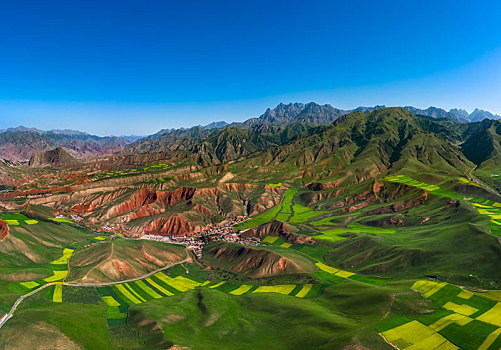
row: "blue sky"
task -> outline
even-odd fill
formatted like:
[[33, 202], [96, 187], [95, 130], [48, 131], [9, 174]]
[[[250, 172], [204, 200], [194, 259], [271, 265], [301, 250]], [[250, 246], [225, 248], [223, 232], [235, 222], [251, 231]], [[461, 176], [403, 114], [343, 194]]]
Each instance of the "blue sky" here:
[[374, 104], [455, 107], [471, 109], [477, 107], [501, 114], [501, 3], [497, 1], [249, 1], [172, 1], [164, 0], [124, 1], [29, 1], [18, 0], [0, 2], [0, 128], [22, 125], [44, 129], [59, 128], [78, 129], [97, 134], [151, 134], [163, 128], [205, 124], [217, 120], [246, 120], [281, 102], [308, 102], [329, 103], [341, 109]]

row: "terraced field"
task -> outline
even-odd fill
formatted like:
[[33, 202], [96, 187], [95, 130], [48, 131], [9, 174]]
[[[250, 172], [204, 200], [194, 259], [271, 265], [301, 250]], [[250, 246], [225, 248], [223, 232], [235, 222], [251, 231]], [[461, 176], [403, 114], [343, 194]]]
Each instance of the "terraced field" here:
[[[337, 268], [334, 260], [323, 260], [331, 245], [325, 243], [305, 244], [294, 244], [278, 236], [265, 236], [262, 241], [270, 246], [259, 248], [300, 253], [314, 264], [317, 270], [309, 272], [312, 283], [283, 279], [278, 282], [266, 283], [234, 280], [230, 278], [205, 279], [195, 274], [180, 274], [169, 270], [157, 273], [145, 279], [99, 287], [79, 287], [63, 285], [63, 280], [68, 274], [68, 262], [74, 252], [81, 244], [106, 240], [106, 236], [95, 236], [84, 241], [66, 246], [61, 252], [61, 256], [49, 263], [53, 275], [43, 279], [12, 284], [8, 288], [24, 293], [34, 291], [48, 283], [56, 283], [43, 291], [47, 299], [56, 304], [64, 305], [75, 300], [73, 289], [84, 289], [93, 290], [102, 306], [106, 305], [108, 327], [127, 326], [131, 307], [153, 303], [157, 300], [193, 293], [201, 289], [219, 291], [230, 297], [269, 295], [273, 297], [292, 296], [294, 300], [307, 299], [320, 300], [352, 283], [358, 288], [372, 287], [385, 289], [391, 279], [371, 276]], [[414, 348], [431, 349], [499, 349], [501, 307], [496, 301], [449, 284], [432, 281], [418, 281], [412, 287], [433, 303], [437, 310], [417, 316], [392, 315], [389, 322], [377, 329], [387, 341], [400, 349]], [[376, 227], [368, 220], [359, 220], [360, 212], [339, 215], [340, 211], [314, 210], [297, 202], [300, 198], [296, 189], [287, 189], [281, 203], [267, 212], [241, 224], [238, 228], [256, 226], [274, 219], [310, 228], [315, 240], [329, 242], [345, 241], [348, 236], [380, 236], [384, 240], [400, 235], [400, 229]], [[477, 208], [478, 214], [490, 217], [491, 226], [501, 225], [501, 203], [468, 197], [467, 201]], [[444, 197], [464, 199], [463, 197], [445, 190], [436, 185], [429, 185], [407, 177], [395, 176], [386, 180], [413, 186]], [[27, 217], [16, 216], [6, 218], [23, 224]], [[57, 222], [72, 223], [68, 220], [52, 219]], [[355, 222], [350, 223], [351, 216], [355, 217]]]
[[120, 170], [111, 171], [103, 173], [95, 174], [96, 180], [111, 178], [115, 178], [131, 176], [136, 175], [143, 173], [152, 173], [166, 171], [176, 166], [172, 164], [162, 163], [157, 164], [153, 164], [139, 168], [131, 168]]
[[283, 221], [287, 221], [287, 220], [291, 214], [291, 205], [293, 196], [298, 192], [294, 189], [288, 189], [285, 194], [282, 203], [278, 205], [266, 212], [260, 215], [245, 221], [234, 227], [241, 230], [252, 228], [274, 220], [279, 220], [280, 217]]
[[392, 234], [396, 233], [396, 229], [392, 228], [387, 228], [375, 227], [359, 224], [350, 224], [345, 228], [336, 228], [325, 230], [321, 230], [322, 234], [313, 237], [318, 240], [322, 240], [332, 242], [336, 242], [347, 238], [339, 235], [346, 233], [367, 234]]
[[[437, 195], [452, 198], [465, 200], [477, 208], [478, 214], [487, 216], [491, 219], [490, 224], [491, 231], [494, 235], [501, 236], [501, 203], [488, 200], [481, 200], [476, 198], [464, 197], [455, 193], [441, 189], [439, 186], [426, 184], [403, 175], [396, 175], [398, 176], [386, 177], [385, 180], [404, 184], [420, 188]], [[463, 178], [458, 179], [461, 183], [465, 183], [479, 187], [479, 185]]]
[[[315, 218], [331, 212], [320, 210], [317, 211], [300, 204], [294, 202], [294, 196], [299, 192], [295, 189], [288, 189], [284, 196], [283, 202], [266, 212], [258, 216], [245, 221], [235, 227], [235, 229], [241, 229], [241, 230], [255, 227], [271, 221], [276, 220], [283, 222], [298, 223], [307, 223], [316, 226], [332, 226], [336, 225], [329, 221], [335, 217], [329, 217], [315, 221], [311, 220]], [[346, 214], [349, 215], [356, 215], [356, 213]]]
[[[314, 239], [329, 242], [336, 242], [345, 240], [347, 237], [341, 235], [348, 233], [361, 234], [392, 234], [397, 231], [393, 228], [387, 228], [375, 227], [359, 224], [350, 224], [344, 227], [339, 227], [339, 224], [334, 223], [333, 220], [340, 219], [349, 216], [357, 216], [359, 212], [348, 213], [339, 215], [333, 215], [322, 217], [332, 212], [323, 210], [315, 210], [301, 204], [294, 202], [294, 197], [298, 191], [290, 188], [285, 194], [282, 203], [273, 208], [267, 212], [246, 221], [236, 226], [235, 229], [240, 229], [242, 230], [255, 227], [264, 224], [273, 220], [277, 220], [283, 222], [289, 222], [293, 224], [304, 224], [313, 228], [313, 232], [319, 233], [314, 235]], [[435, 189], [435, 188], [422, 183], [411, 181], [412, 183], [423, 187]], [[290, 243], [283, 242], [283, 244], [288, 245]], [[406, 180], [399, 177], [398, 180]]]
[[427, 184], [413, 179], [407, 176], [403, 175], [396, 175], [394, 176], [390, 176], [385, 178], [385, 180], [395, 182], [401, 183], [422, 189], [429, 192], [433, 192], [441, 189], [440, 188], [439, 186]]

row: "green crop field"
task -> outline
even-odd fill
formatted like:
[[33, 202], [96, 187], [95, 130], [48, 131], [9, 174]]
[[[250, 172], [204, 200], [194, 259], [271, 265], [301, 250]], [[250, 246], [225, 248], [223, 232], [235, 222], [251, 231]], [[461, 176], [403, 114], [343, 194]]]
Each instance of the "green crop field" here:
[[349, 230], [341, 229], [332, 229], [328, 230], [321, 230], [322, 234], [317, 236], [314, 236], [314, 239], [322, 240], [324, 241], [335, 242], [346, 239], [347, 238], [339, 235], [340, 234], [350, 232]]
[[[225, 281], [202, 281], [202, 279], [176, 273], [172, 277], [162, 271], [152, 276], [142, 280], [118, 284], [106, 287], [98, 287], [97, 290], [103, 303], [107, 305], [108, 324], [113, 326], [126, 324], [127, 311], [132, 306], [150, 302], [154, 300], [173, 296], [194, 290], [198, 288], [206, 288], [223, 292], [231, 295], [240, 296], [256, 293], [263, 293], [280, 294], [294, 296], [298, 298], [313, 298], [321, 296], [321, 291], [326, 287], [320, 288], [312, 284], [299, 285], [291, 284], [279, 284], [267, 286], [238, 284]], [[51, 300], [58, 302], [62, 302], [62, 286], [57, 284], [51, 294]]]
[[56, 222], [65, 223], [70, 223], [72, 224], [73, 222], [71, 220], [64, 218], [51, 218], [49, 219]]
[[54, 290], [52, 300], [54, 302], [60, 303], [62, 302], [63, 294], [63, 288], [62, 288], [63, 286], [59, 284], [58, 284], [54, 286]]
[[387, 341], [401, 349], [411, 348], [435, 348], [466, 349], [498, 349], [501, 344], [501, 304], [479, 296], [469, 291], [446, 283], [429, 280], [421, 280], [414, 283], [412, 288], [431, 301], [440, 309], [433, 314], [425, 316], [420, 316], [414, 319], [404, 318], [390, 322], [380, 328], [381, 333]]
[[308, 207], [303, 207], [301, 206], [297, 209], [298, 205], [294, 205], [293, 207], [294, 215], [291, 217], [290, 222], [293, 223], [303, 223], [321, 215], [328, 213], [327, 211], [319, 211], [311, 210], [307, 211], [304, 209]]
[[288, 189], [285, 194], [282, 203], [276, 206], [270, 210], [258, 216], [245, 221], [234, 227], [241, 230], [255, 227], [271, 221], [275, 219], [279, 220], [279, 216], [284, 222], [288, 219], [291, 214], [291, 210], [290, 208], [292, 204], [292, 199], [297, 190], [293, 189]]
[[[305, 223], [318, 216], [328, 213], [328, 211], [316, 211], [308, 207], [295, 203], [294, 202], [294, 196], [299, 192], [295, 189], [288, 189], [281, 204], [276, 206], [270, 210], [254, 218], [245, 221], [234, 227], [241, 230], [255, 227], [274, 220], [285, 222], [298, 223]], [[313, 222], [312, 225], [321, 225], [325, 222]], [[325, 221], [329, 220], [331, 219], [326, 217]], [[331, 226], [330, 220], [327, 224]]]
[[0, 218], [5, 221], [8, 225], [14, 226], [25, 225], [33, 225], [38, 223], [38, 221], [33, 219], [31, 219], [22, 214], [16, 213], [2, 213], [4, 214], [0, 214]]

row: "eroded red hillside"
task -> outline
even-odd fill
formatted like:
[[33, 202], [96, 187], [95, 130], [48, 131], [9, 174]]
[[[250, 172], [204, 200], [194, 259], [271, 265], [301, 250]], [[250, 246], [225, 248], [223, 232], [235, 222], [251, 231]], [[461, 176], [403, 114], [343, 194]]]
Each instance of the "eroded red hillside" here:
[[1, 240], [8, 236], [9, 232], [9, 228], [7, 223], [3, 220], [0, 219], [0, 240]]

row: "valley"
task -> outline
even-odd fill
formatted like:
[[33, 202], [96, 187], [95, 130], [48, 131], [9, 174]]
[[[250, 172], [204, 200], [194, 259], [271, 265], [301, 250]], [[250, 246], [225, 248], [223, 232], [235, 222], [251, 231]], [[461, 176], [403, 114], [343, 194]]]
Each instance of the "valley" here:
[[501, 64], [501, 2], [497, 1], [183, 1], [22, 1], [0, 1], [0, 164], [0, 350], [501, 350]]
[[[231, 349], [235, 348], [308, 349], [498, 349], [501, 344], [499, 313], [501, 274], [498, 268], [501, 257], [501, 184], [495, 175], [500, 154], [499, 121], [488, 120], [468, 124], [414, 114], [403, 108], [381, 108], [338, 115], [332, 124], [298, 125], [296, 115], [324, 115], [321, 108], [298, 106], [267, 111], [265, 121], [278, 113], [292, 122], [277, 127], [253, 120], [250, 127], [223, 126], [200, 134], [187, 148], [177, 147], [187, 137], [184, 130], [157, 135], [144, 153], [140, 151], [149, 139], [138, 140], [131, 152], [76, 159], [62, 148], [37, 155], [31, 163], [0, 162], [0, 178], [7, 191], [0, 192], [0, 347], [22, 348], [23, 344], [47, 341], [69, 348], [132, 349]], [[478, 133], [492, 136], [480, 155], [471, 138]], [[33, 336], [21, 338], [27, 331]]]

